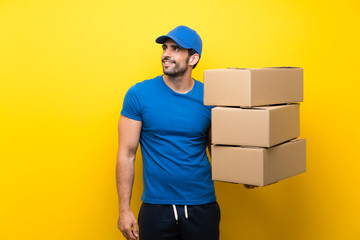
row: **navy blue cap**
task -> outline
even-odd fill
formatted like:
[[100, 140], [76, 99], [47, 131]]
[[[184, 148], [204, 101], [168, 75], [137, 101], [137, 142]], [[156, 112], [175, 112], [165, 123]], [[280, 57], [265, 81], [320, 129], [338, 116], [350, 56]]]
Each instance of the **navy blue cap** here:
[[201, 57], [202, 47], [202, 41], [200, 37], [197, 33], [197, 32], [190, 28], [185, 26], [179, 26], [174, 29], [170, 31], [167, 35], [163, 35], [159, 37], [156, 39], [156, 43], [162, 44], [169, 38], [170, 38], [183, 48], [188, 49], [194, 49]]

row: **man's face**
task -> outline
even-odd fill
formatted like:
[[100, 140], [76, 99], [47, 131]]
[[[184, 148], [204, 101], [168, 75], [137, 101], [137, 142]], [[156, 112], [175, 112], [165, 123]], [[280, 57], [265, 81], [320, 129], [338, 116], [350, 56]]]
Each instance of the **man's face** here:
[[189, 67], [188, 63], [189, 59], [189, 57], [188, 50], [181, 47], [177, 44], [171, 39], [168, 39], [162, 46], [163, 50], [162, 57], [161, 55], [163, 70], [164, 74], [173, 77], [183, 76]]

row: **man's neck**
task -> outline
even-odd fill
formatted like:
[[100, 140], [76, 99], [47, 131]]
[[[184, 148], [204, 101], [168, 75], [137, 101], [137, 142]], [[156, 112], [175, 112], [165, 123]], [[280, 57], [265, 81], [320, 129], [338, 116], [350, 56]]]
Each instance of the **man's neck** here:
[[192, 89], [194, 85], [194, 81], [191, 77], [191, 72], [190, 74], [186, 74], [183, 76], [176, 77], [172, 77], [167, 75], [163, 75], [164, 82], [166, 83], [168, 87], [172, 89], [174, 91], [181, 94], [185, 94], [192, 90]]

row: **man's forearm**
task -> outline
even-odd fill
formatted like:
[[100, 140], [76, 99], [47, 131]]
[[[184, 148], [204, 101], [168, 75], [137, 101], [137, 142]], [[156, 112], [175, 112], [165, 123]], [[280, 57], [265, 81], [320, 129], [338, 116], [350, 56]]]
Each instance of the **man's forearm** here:
[[130, 211], [130, 202], [131, 198], [134, 179], [134, 168], [135, 156], [133, 157], [125, 157], [118, 154], [117, 168], [116, 169], [117, 186], [119, 201], [119, 211], [122, 212], [126, 211]]
[[207, 147], [211, 158], [212, 154], [211, 152], [212, 148], [211, 150], [212, 143], [211, 126], [208, 130], [208, 136]]

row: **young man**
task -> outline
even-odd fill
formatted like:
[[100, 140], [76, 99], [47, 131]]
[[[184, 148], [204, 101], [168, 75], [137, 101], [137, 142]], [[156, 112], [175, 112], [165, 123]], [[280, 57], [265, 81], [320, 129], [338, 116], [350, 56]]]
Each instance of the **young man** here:
[[[213, 182], [211, 178], [211, 167], [206, 153], [206, 149], [209, 141], [209, 131], [211, 120], [211, 108], [203, 105], [203, 84], [192, 78], [192, 71], [200, 59], [202, 51], [202, 41], [199, 35], [193, 30], [185, 26], [178, 26], [167, 34], [156, 39], [157, 43], [162, 44], [163, 51], [161, 57], [164, 75], [138, 83], [129, 89], [125, 97], [119, 124], [119, 146], [117, 166], [117, 182], [119, 198], [119, 219], [118, 226], [120, 230], [127, 239], [137, 239], [139, 235], [141, 240], [161, 240], [165, 239], [178, 240], [219, 240], [219, 232], [220, 210], [216, 200]], [[136, 218], [130, 209], [130, 201], [134, 177], [134, 166], [136, 151], [140, 141], [143, 161], [143, 171], [144, 191], [141, 198], [143, 202], [138, 217], [140, 231], [138, 231]]]

